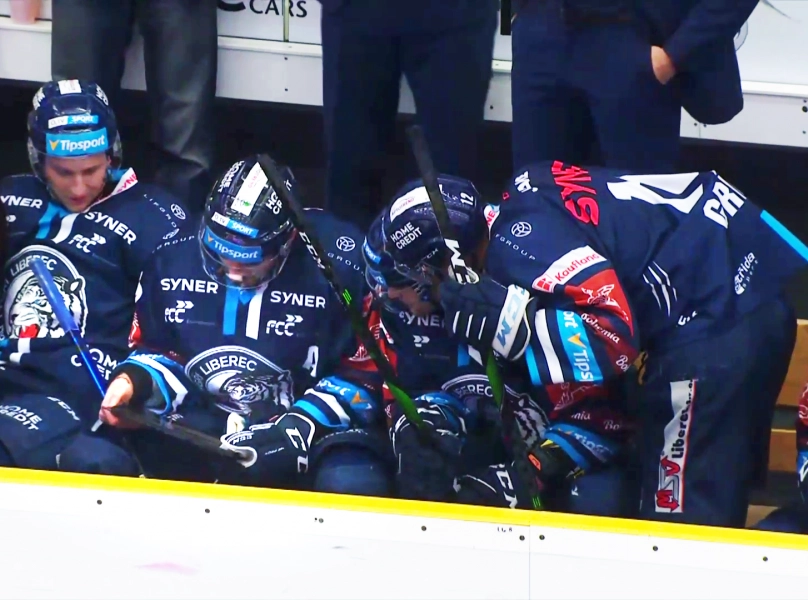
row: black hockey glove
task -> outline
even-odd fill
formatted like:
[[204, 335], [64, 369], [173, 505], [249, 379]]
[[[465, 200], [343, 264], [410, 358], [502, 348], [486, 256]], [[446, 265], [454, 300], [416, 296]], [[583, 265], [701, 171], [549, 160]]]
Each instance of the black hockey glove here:
[[240, 462], [247, 472], [234, 475], [240, 480], [226, 483], [242, 483], [266, 486], [280, 486], [289, 484], [300, 474], [307, 473], [309, 451], [315, 432], [315, 424], [307, 416], [290, 411], [269, 423], [253, 425], [246, 429], [221, 436], [222, 447], [248, 448], [251, 452], [251, 457]]
[[530, 340], [530, 330], [527, 320], [526, 310], [531, 297], [527, 291], [515, 285], [504, 287], [487, 276], [483, 276], [477, 284], [460, 284], [451, 280], [445, 280], [440, 285], [440, 302], [445, 312], [445, 323], [451, 333], [483, 352], [491, 348], [505, 358], [512, 361], [518, 360], [524, 353]]
[[423, 434], [402, 414], [394, 413], [394, 424], [390, 431], [394, 453], [398, 461], [398, 469], [396, 480], [399, 496], [403, 498], [433, 501], [445, 501], [453, 492], [452, 485], [457, 472], [466, 431], [464, 416], [466, 409], [457, 398], [444, 392], [435, 392], [418, 397], [413, 401], [431, 435], [432, 442], [425, 439]]
[[526, 468], [522, 468], [515, 463], [492, 465], [479, 471], [460, 476], [454, 481], [455, 498], [458, 503], [496, 507], [532, 509], [537, 507], [532, 505], [532, 498], [537, 491], [545, 503], [545, 493], [552, 498], [553, 492], [563, 488], [564, 483], [581, 472], [572, 460], [561, 448], [548, 440], [529, 452]]
[[528, 461], [532, 469], [530, 473], [540, 494], [547, 493], [562, 484], [567, 480], [581, 475], [582, 471], [569, 455], [561, 447], [549, 440], [545, 440], [539, 445], [528, 451]]

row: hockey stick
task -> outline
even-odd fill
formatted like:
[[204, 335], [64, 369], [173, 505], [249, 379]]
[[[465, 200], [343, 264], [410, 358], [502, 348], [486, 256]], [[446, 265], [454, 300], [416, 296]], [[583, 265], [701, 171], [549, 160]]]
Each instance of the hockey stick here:
[[[479, 282], [479, 276], [468, 267], [461, 255], [459, 246], [438, 181], [438, 174], [431, 156], [422, 128], [417, 125], [412, 125], [406, 130], [415, 159], [437, 223], [440, 234], [451, 253], [449, 271], [451, 276], [460, 284], [475, 284]], [[514, 466], [523, 475], [522, 479], [529, 488], [532, 505], [539, 510], [542, 506], [538, 491], [535, 487], [531, 468], [528, 464], [528, 451], [514, 417], [511, 435], [514, 454]], [[488, 351], [485, 364], [486, 374], [492, 387], [492, 394], [501, 414], [505, 407], [505, 387], [492, 350]]]
[[394, 398], [410, 422], [417, 426], [419, 431], [425, 431], [422, 419], [409, 395], [404, 391], [392, 366], [379, 347], [363, 316], [362, 311], [351, 294], [339, 280], [327, 255], [318, 239], [309, 226], [301, 204], [286, 184], [285, 179], [277, 166], [271, 158], [263, 154], [258, 157], [258, 162], [263, 169], [280, 200], [289, 209], [290, 219], [311, 256], [349, 316], [353, 330], [367, 351]]
[[[68, 310], [50, 272], [41, 259], [37, 257], [30, 262], [31, 268], [62, 329], [69, 334], [79, 353], [80, 358], [103, 399], [106, 392], [104, 380], [91, 357], [90, 351], [72, 315]], [[168, 436], [193, 445], [203, 450], [233, 459], [248, 458], [250, 454], [221, 447], [221, 442], [216, 438], [190, 428], [170, 422], [149, 411], [140, 410], [124, 405], [112, 409], [113, 414], [147, 428], [155, 430]], [[94, 432], [101, 422], [97, 422], [93, 427]]]

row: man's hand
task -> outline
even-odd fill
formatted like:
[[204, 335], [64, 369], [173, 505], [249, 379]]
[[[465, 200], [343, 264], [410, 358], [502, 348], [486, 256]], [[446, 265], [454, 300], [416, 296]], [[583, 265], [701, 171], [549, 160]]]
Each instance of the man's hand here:
[[677, 74], [676, 67], [669, 56], [662, 47], [651, 46], [651, 59], [654, 75], [661, 85], [665, 85]]
[[116, 407], [128, 405], [131, 400], [134, 393], [134, 386], [128, 375], [124, 374], [120, 374], [112, 381], [108, 387], [99, 412], [99, 420], [111, 426], [122, 428], [137, 428], [137, 426], [127, 422], [126, 420], [115, 416], [110, 410]]

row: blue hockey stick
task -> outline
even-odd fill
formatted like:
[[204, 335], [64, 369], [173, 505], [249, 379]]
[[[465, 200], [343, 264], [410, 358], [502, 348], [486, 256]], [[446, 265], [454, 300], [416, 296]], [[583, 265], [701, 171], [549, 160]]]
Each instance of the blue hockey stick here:
[[68, 310], [50, 272], [44, 263], [39, 257], [35, 257], [30, 263], [31, 268], [62, 329], [69, 334], [74, 344], [78, 349], [80, 357], [102, 398], [105, 394], [104, 380], [91, 357], [89, 349], [72, 315]]
[[[69, 334], [79, 352], [80, 357], [103, 399], [106, 393], [106, 385], [91, 356], [90, 351], [72, 315], [68, 310], [60, 292], [50, 272], [42, 260], [38, 257], [31, 260], [30, 266], [62, 329]], [[141, 426], [158, 431], [165, 435], [193, 445], [203, 450], [232, 459], [246, 458], [246, 453], [221, 447], [221, 443], [217, 438], [162, 418], [148, 410], [138, 410], [125, 405], [114, 408], [111, 412]], [[98, 420], [91, 430], [95, 431], [102, 424]]]

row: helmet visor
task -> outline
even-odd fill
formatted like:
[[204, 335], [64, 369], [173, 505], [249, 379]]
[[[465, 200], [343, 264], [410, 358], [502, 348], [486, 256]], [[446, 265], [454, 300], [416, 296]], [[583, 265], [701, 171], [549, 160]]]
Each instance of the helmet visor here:
[[422, 286], [431, 286], [437, 274], [436, 269], [432, 266], [423, 261], [413, 267], [397, 262], [394, 266], [395, 270], [399, 276], [408, 280], [412, 283]]

